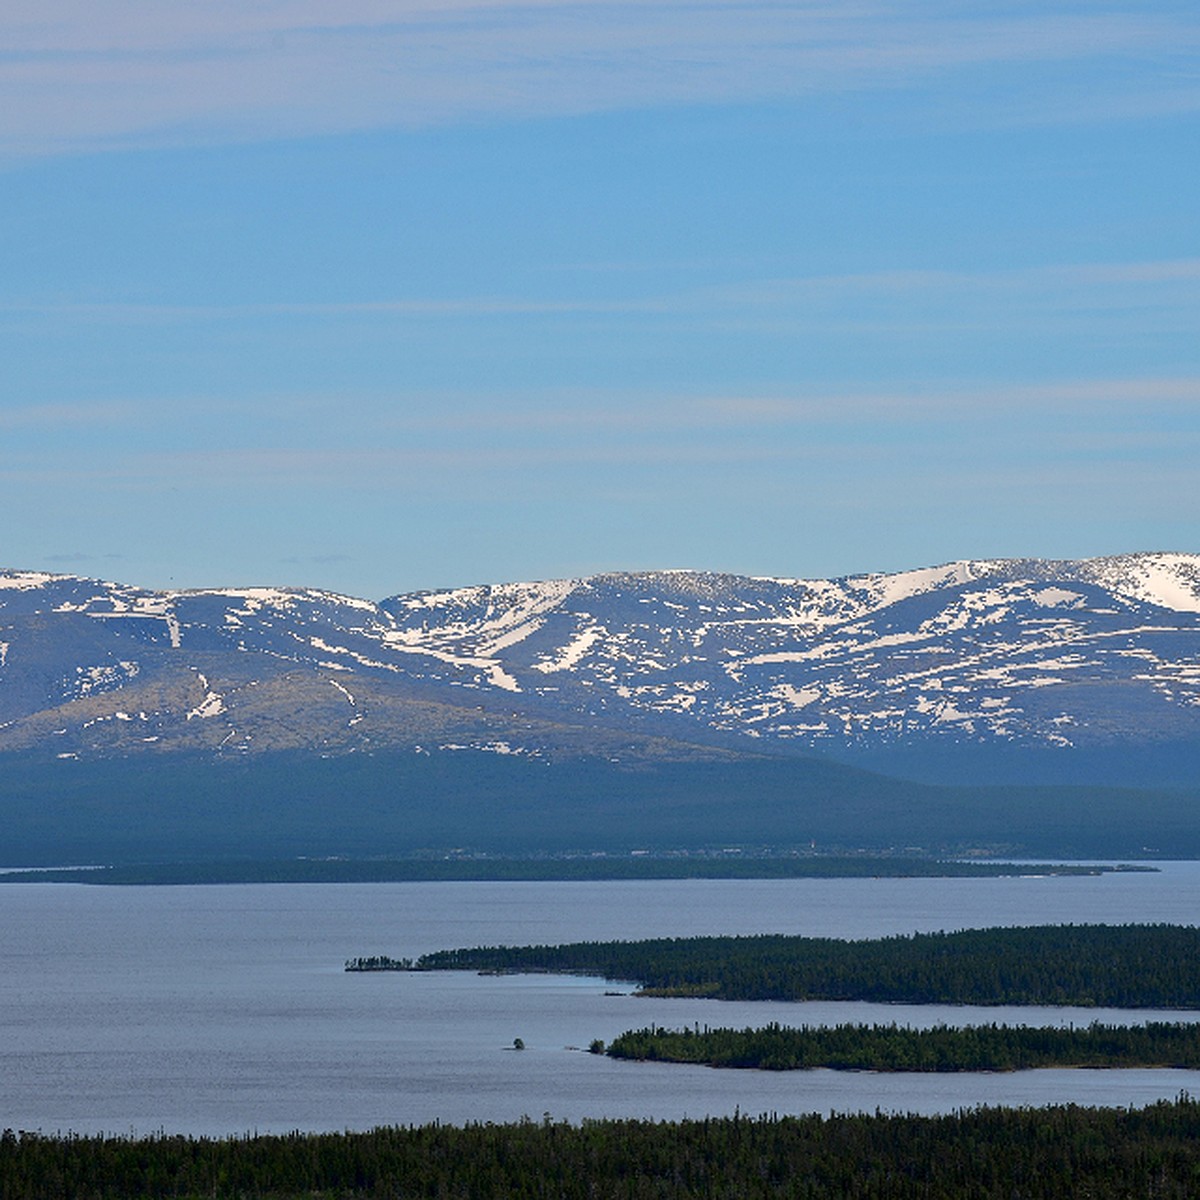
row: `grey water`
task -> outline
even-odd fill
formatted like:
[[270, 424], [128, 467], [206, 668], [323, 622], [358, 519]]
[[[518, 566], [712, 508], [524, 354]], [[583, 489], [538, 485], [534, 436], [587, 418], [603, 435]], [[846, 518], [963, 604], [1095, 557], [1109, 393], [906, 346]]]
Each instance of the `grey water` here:
[[1200, 1018], [1200, 1013], [846, 1004], [760, 1004], [635, 998], [629, 986], [596, 979], [542, 976], [483, 977], [468, 973], [346, 974], [342, 962], [357, 955], [409, 956], [448, 947], [644, 937], [775, 932], [854, 938], [940, 929], [1067, 922], [1196, 922], [1200, 916], [1200, 863], [1164, 863], [1159, 873], [1070, 877], [555, 883], [444, 883], [114, 888], [69, 883], [0, 886], [0, 1128], [66, 1132], [226, 1134], [367, 1128], [387, 1124], [626, 1117], [668, 1119], [732, 1113], [862, 1111], [943, 1112], [980, 1104], [1144, 1104], [1200, 1089], [1200, 1072], [1157, 1070], [1047, 1070], [998, 1074], [882, 1075], [869, 1072], [741, 1072], [669, 1064], [621, 1063], [584, 1052], [590, 1041], [643, 1025], [826, 1023], [854, 1020], [919, 1024], [1000, 1021], [1046, 1024]]

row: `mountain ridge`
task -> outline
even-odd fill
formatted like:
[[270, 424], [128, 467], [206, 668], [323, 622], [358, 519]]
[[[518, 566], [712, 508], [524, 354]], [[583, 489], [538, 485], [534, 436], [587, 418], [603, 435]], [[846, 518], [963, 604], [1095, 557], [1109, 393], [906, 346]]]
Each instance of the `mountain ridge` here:
[[509, 853], [727, 845], [836, 848], [909, 847], [1090, 857], [1200, 854], [1196, 809], [1200, 762], [1200, 555], [1160, 552], [1083, 560], [989, 559], [833, 580], [782, 579], [675, 570], [404, 593], [376, 602], [312, 588], [213, 588], [163, 591], [40, 572], [0, 572], [0, 858], [12, 863], [399, 854], [464, 847]]
[[[198, 751], [222, 756], [293, 750], [324, 754], [406, 751], [686, 759], [742, 755], [822, 756], [888, 771], [898, 762], [912, 778], [954, 778], [946, 764], [1008, 760], [1057, 760], [1050, 771], [1089, 780], [1089, 758], [1110, 762], [1124, 747], [1140, 756], [1139, 778], [1158, 784], [1188, 782], [1200, 733], [1200, 555], [1161, 550], [1080, 560], [984, 559], [823, 580], [674, 569], [400, 593], [376, 602], [310, 587], [155, 589], [43, 572], [0, 571], [0, 750], [82, 757]], [[1167, 765], [1155, 775], [1155, 747]]]

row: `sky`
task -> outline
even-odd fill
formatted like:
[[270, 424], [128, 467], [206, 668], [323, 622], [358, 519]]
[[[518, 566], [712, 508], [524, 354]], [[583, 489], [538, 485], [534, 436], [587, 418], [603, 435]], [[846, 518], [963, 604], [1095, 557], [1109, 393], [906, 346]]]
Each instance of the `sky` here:
[[1142, 549], [1200, 551], [1200, 9], [1189, 1], [879, 2], [455, 0], [5, 0], [0, 22], [0, 564], [161, 587], [305, 585], [373, 598], [426, 588], [668, 567], [812, 578], [1002, 556], [1086, 557]]

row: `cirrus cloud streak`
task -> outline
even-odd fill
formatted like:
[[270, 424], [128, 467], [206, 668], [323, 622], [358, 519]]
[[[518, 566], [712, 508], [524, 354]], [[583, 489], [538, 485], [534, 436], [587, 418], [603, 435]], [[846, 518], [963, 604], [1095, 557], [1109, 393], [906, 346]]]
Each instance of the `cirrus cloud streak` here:
[[[1200, 90], [1187, 66], [1200, 44], [1200, 20], [1185, 5], [1159, 4], [1149, 10], [1080, 12], [1073, 4], [998, 6], [982, 14], [930, 0], [915, 4], [824, 4], [674, 0], [582, 4], [554, 1], [446, 0], [442, 3], [382, 3], [377, 0], [290, 0], [253, 6], [231, 0], [195, 5], [109, 0], [102, 7], [74, 0], [52, 6], [15, 0], [0, 19], [0, 155], [45, 154], [145, 145], [182, 145], [612, 110], [669, 104], [748, 102], [902, 88], [935, 91], [948, 76], [969, 91], [977, 70], [1010, 72], [1023, 89], [1021, 121], [1124, 104], [1132, 114], [1160, 106], [1169, 111], [1200, 107]], [[1057, 86], [1045, 67], [1074, 63], [1073, 91], [1045, 104]], [[980, 100], [991, 121], [1011, 118], [1013, 89]], [[1044, 77], [1031, 89], [1025, 72], [1041, 70]], [[1138, 71], [1122, 72], [1119, 65], [1137, 60]]]

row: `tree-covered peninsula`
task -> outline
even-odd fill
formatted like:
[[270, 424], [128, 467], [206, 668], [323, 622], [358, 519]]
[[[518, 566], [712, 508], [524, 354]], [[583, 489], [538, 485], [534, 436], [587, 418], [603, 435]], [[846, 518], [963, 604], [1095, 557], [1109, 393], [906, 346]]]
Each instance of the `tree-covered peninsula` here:
[[912, 1003], [1055, 1005], [1200, 1009], [1200, 929], [1192, 926], [1132, 925], [1063, 925], [977, 929], [852, 941], [782, 935], [742, 937], [702, 937], [447, 950], [420, 956], [410, 969], [575, 973], [636, 982], [644, 995], [699, 996], [735, 1000], [853, 1000]]
[[0, 872], [0, 883], [62, 883], [100, 885], [182, 885], [248, 883], [344, 883], [502, 881], [592, 881], [714, 879], [957, 878], [977, 879], [1028, 876], [1073, 877], [1156, 872], [1157, 868], [1145, 864], [1041, 863], [946, 859], [885, 853], [829, 854], [767, 849], [733, 853], [679, 850], [640, 855], [619, 855], [600, 852], [514, 855], [475, 854], [413, 855], [396, 858], [311, 857], [263, 860], [239, 859], [173, 861], [66, 868], [33, 867]]
[[1002, 1024], [956, 1027], [943, 1025], [921, 1029], [892, 1025], [849, 1024], [792, 1028], [773, 1023], [761, 1028], [685, 1028], [671, 1031], [653, 1026], [620, 1034], [606, 1051], [612, 1058], [699, 1064], [715, 1067], [774, 1070], [825, 1069], [920, 1072], [1010, 1071], [1050, 1067], [1113, 1068], [1200, 1068], [1200, 1023], [1153, 1022], [1132, 1027], [1095, 1023], [1079, 1028], [1010, 1026]]

